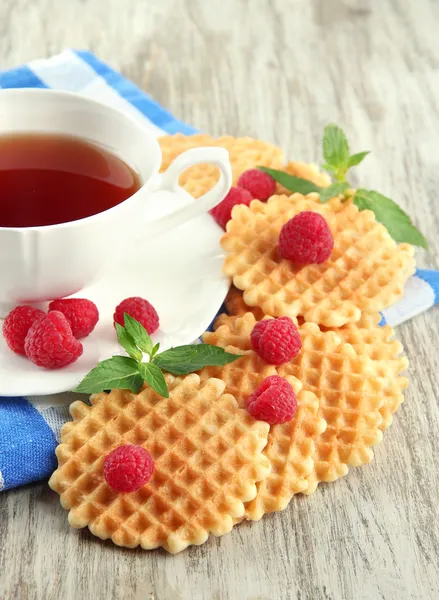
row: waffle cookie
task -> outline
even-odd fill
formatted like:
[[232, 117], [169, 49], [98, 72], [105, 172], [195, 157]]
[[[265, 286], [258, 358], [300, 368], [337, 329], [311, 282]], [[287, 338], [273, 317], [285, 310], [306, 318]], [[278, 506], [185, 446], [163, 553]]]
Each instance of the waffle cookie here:
[[309, 486], [308, 479], [314, 470], [315, 450], [315, 443], [325, 430], [327, 425], [325, 421], [319, 414], [319, 401], [314, 393], [300, 389], [301, 385], [296, 378], [297, 385], [293, 382], [291, 377], [287, 377], [295, 389], [297, 395], [298, 409], [292, 420], [288, 422], [271, 426], [267, 445], [263, 451], [271, 463], [271, 471], [267, 478], [257, 484], [257, 494], [255, 499], [246, 504], [245, 517], [250, 520], [260, 520], [264, 514], [284, 510], [294, 495], [301, 492], [306, 493]]
[[[259, 520], [264, 514], [285, 509], [294, 494], [305, 491], [308, 487], [307, 477], [312, 473], [314, 466], [315, 441], [326, 428], [326, 423], [319, 413], [319, 401], [313, 392], [302, 391], [302, 383], [294, 377], [288, 376], [287, 379], [291, 384], [297, 395], [298, 409], [292, 420], [283, 424], [271, 425], [267, 445], [263, 452], [270, 461], [271, 471], [267, 478], [257, 484], [257, 494], [255, 499], [246, 504], [245, 517], [250, 520]], [[201, 382], [211, 377], [217, 377], [226, 383], [225, 391], [234, 395], [243, 409], [248, 398], [266, 377], [277, 374], [275, 366], [268, 365], [252, 350], [246, 350], [242, 358], [233, 363], [220, 367], [205, 367], [200, 373]], [[227, 345], [226, 351], [239, 354], [244, 351]], [[212, 334], [206, 333], [204, 337], [206, 344]]]
[[[203, 134], [196, 134], [188, 136], [180, 134], [162, 136], [158, 139], [162, 152], [162, 160], [161, 171], [165, 170], [177, 156], [189, 149], [207, 146], [217, 146], [226, 148], [229, 152], [234, 185], [242, 173], [247, 170], [259, 166], [264, 166], [280, 170], [284, 164], [284, 152], [279, 148], [266, 142], [248, 137], [238, 138], [227, 136], [216, 138]], [[211, 164], [200, 164], [187, 169], [180, 177], [180, 185], [194, 197], [198, 198], [212, 188], [219, 178], [219, 169]]]
[[[407, 367], [407, 359], [398, 356], [401, 349], [400, 343], [390, 340], [393, 333], [390, 327], [377, 331], [377, 316], [368, 315], [363, 317], [358, 326], [352, 325], [342, 329], [322, 331], [316, 324], [306, 323], [298, 327], [304, 345], [296, 357], [288, 363], [276, 368], [278, 374], [284, 377], [293, 376], [301, 382], [304, 390], [315, 394], [319, 402], [319, 414], [327, 423], [327, 428], [316, 440], [313, 471], [307, 476], [308, 488], [303, 492], [312, 493], [320, 481], [332, 481], [346, 474], [349, 466], [359, 466], [369, 462], [373, 457], [372, 446], [382, 440], [382, 431], [391, 421], [391, 416], [401, 402], [403, 391], [407, 385], [407, 380], [399, 374]], [[249, 313], [224, 324], [213, 333], [208, 334], [209, 343], [224, 347], [232, 340], [235, 347], [241, 351], [246, 351], [251, 344], [250, 335], [256, 321], [253, 314]]]
[[[147, 387], [137, 395], [121, 390], [94, 395], [91, 408], [82, 402], [73, 403], [70, 409], [74, 421], [63, 426], [61, 444], [57, 449], [59, 466], [50, 479], [49, 485], [60, 494], [63, 507], [69, 510], [69, 523], [76, 528], [88, 526], [91, 532], [102, 539], [111, 538], [116, 545], [149, 549], [161, 546], [174, 554], [193, 544], [203, 544], [211, 533], [218, 536], [230, 531], [235, 521], [244, 515], [244, 504], [256, 497], [256, 483], [266, 478], [270, 471], [270, 463], [262, 453], [267, 441], [269, 424], [251, 418], [248, 412], [239, 408], [233, 396], [224, 393], [225, 384], [214, 378], [202, 383], [197, 375], [193, 374], [183, 379], [169, 378], [170, 399], [163, 398]], [[136, 492], [126, 494], [114, 492], [103, 479], [104, 458], [116, 447], [130, 443], [144, 446], [156, 462], [152, 478]]]
[[[302, 315], [305, 320], [330, 327], [338, 327], [359, 321], [362, 311], [376, 312], [392, 304], [402, 296], [404, 283], [415, 270], [412, 245], [406, 244], [396, 244], [384, 226], [376, 221], [373, 211], [361, 211], [351, 202], [343, 203], [336, 198], [323, 205], [316, 194], [307, 195], [294, 194], [290, 196], [273, 196], [265, 203], [253, 199], [249, 207], [242, 205], [235, 206], [221, 243], [227, 254], [224, 265], [224, 272], [233, 278], [234, 286], [244, 291], [243, 299], [247, 305], [260, 308], [265, 315], [296, 317]], [[330, 259], [321, 264], [313, 264], [298, 268], [289, 261], [279, 257], [277, 247], [280, 230], [287, 221], [302, 211], [314, 211], [323, 215], [331, 228], [334, 238], [334, 248]]]

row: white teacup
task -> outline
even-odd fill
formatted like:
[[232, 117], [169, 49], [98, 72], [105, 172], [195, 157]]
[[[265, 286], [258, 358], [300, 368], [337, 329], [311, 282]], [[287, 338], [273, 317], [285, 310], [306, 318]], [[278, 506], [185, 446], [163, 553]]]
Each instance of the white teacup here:
[[[215, 147], [191, 149], [179, 156], [164, 173], [160, 174], [161, 156], [160, 146], [145, 124], [119, 111], [79, 95], [51, 90], [27, 89], [0, 90], [0, 135], [31, 132], [36, 133], [74, 135], [111, 151], [119, 156], [140, 174], [141, 188], [125, 201], [106, 211], [77, 221], [42, 227], [18, 228], [0, 227], [0, 317], [5, 316], [13, 306], [22, 303], [37, 303], [71, 295], [96, 280], [105, 269], [106, 262], [114, 259], [115, 251], [120, 255], [124, 248], [131, 247], [139, 240], [160, 234], [168, 235], [172, 244], [172, 229], [216, 206], [229, 191], [232, 179], [228, 151]], [[196, 163], [210, 163], [219, 167], [221, 175], [216, 186], [195, 202], [187, 202], [187, 193], [178, 186], [179, 174]], [[175, 207], [176, 195], [183, 205], [169, 214], [151, 220], [147, 215], [158, 212], [150, 208], [157, 202], [163, 202], [164, 194], [172, 196], [170, 204]]]

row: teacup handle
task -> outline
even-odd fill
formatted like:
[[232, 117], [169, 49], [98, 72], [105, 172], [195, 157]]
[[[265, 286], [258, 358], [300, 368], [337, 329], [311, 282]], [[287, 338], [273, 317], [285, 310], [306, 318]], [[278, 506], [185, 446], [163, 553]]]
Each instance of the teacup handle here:
[[178, 183], [181, 173], [189, 167], [202, 163], [208, 163], [217, 166], [220, 170], [220, 178], [213, 188], [201, 196], [194, 202], [156, 220], [152, 224], [154, 228], [154, 235], [162, 233], [206, 212], [216, 206], [229, 192], [232, 182], [232, 174], [228, 151], [224, 148], [216, 147], [202, 147], [187, 150], [174, 160], [164, 173], [160, 174], [156, 191], [166, 191], [174, 193], [178, 193], [181, 189]]

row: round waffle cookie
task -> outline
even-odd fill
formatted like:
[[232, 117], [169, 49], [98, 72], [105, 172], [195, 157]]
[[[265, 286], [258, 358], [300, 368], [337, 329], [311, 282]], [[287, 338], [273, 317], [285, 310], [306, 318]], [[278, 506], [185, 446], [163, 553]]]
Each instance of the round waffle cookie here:
[[[247, 305], [260, 308], [266, 315], [298, 317], [303, 316], [305, 320], [330, 327], [338, 327], [360, 320], [362, 311], [375, 312], [394, 303], [402, 296], [404, 283], [414, 271], [413, 247], [408, 244], [396, 244], [384, 226], [376, 221], [372, 211], [361, 211], [351, 202], [342, 203], [338, 198], [321, 205], [317, 194], [304, 195], [294, 194], [290, 196], [273, 196], [265, 203], [253, 199], [249, 207], [242, 205], [235, 206], [221, 243], [227, 254], [224, 265], [224, 272], [233, 278], [234, 285], [244, 292], [243, 299]], [[278, 239], [282, 226], [290, 219], [302, 211], [314, 211], [323, 215], [331, 228], [334, 238], [334, 248], [329, 260], [321, 264], [313, 264], [298, 268], [278, 255]]]
[[[174, 554], [193, 544], [203, 544], [211, 533], [218, 536], [230, 531], [234, 522], [244, 516], [245, 504], [256, 496], [256, 483], [266, 478], [270, 471], [270, 463], [262, 451], [267, 442], [270, 425], [252, 418], [247, 411], [240, 409], [234, 397], [224, 393], [225, 384], [214, 378], [202, 383], [197, 375], [193, 374], [183, 379], [167, 378], [171, 396], [166, 400], [147, 387], [137, 395], [121, 390], [94, 395], [91, 408], [82, 402], [74, 402], [70, 408], [74, 421], [65, 425], [62, 430], [61, 445], [56, 449], [59, 465], [50, 480], [50, 486], [60, 494], [63, 507], [69, 510], [69, 523], [76, 528], [88, 526], [91, 532], [102, 539], [111, 538], [116, 545], [149, 549], [161, 546]], [[134, 493], [117, 493], [108, 486], [103, 475], [104, 458], [115, 448], [125, 444], [138, 444], [148, 450], [155, 462], [154, 473], [148, 483]]]
[[[196, 134], [188, 136], [180, 134], [165, 136], [158, 139], [162, 152], [162, 160], [161, 171], [165, 170], [177, 156], [189, 149], [210, 146], [216, 146], [223, 147], [228, 150], [232, 169], [233, 184], [236, 184], [238, 178], [246, 170], [260, 166], [264, 166], [276, 169], [282, 169], [284, 162], [284, 152], [279, 148], [266, 142], [248, 137], [236, 138], [229, 136], [224, 136], [216, 138], [203, 134]], [[219, 169], [212, 164], [200, 164], [192, 167], [182, 173], [179, 181], [181, 186], [194, 197], [198, 198], [212, 188], [219, 178]]]
[[[313, 470], [307, 477], [308, 486], [304, 493], [312, 493], [320, 481], [332, 481], [346, 474], [349, 466], [359, 466], [369, 462], [373, 457], [372, 446], [382, 440], [382, 430], [390, 424], [392, 414], [401, 403], [403, 391], [407, 385], [407, 379], [399, 375], [407, 366], [407, 358], [399, 356], [401, 345], [390, 339], [394, 332], [389, 328], [378, 328], [376, 315], [362, 316], [359, 326], [353, 325], [333, 331], [322, 331], [316, 324], [306, 323], [298, 327], [304, 345], [298, 355], [288, 363], [276, 368], [278, 374], [284, 377], [293, 376], [301, 382], [303, 390], [315, 393], [319, 402], [319, 414], [327, 423], [327, 429], [317, 438]], [[224, 347], [232, 340], [237, 350], [246, 351], [251, 344], [250, 335], [256, 321], [253, 314], [249, 313], [224, 324], [213, 333], [208, 333], [209, 343]]]
[[319, 415], [319, 401], [314, 393], [300, 389], [302, 385], [295, 378], [287, 377], [295, 389], [298, 403], [298, 408], [292, 420], [288, 422], [271, 426], [268, 438], [268, 443], [263, 452], [271, 462], [271, 471], [267, 478], [257, 484], [257, 494], [255, 499], [246, 504], [245, 517], [250, 520], [260, 520], [264, 514], [284, 510], [294, 495], [301, 492], [306, 493], [309, 486], [308, 480], [314, 469], [315, 443], [325, 430], [327, 425], [325, 420]]
[[[326, 428], [326, 423], [319, 413], [319, 401], [313, 392], [302, 391], [302, 383], [294, 377], [289, 376], [285, 378], [290, 382], [297, 395], [298, 408], [292, 420], [285, 423], [271, 426], [267, 445], [263, 452], [270, 461], [271, 471], [267, 478], [257, 484], [257, 497], [246, 505], [245, 518], [258, 521], [264, 514], [285, 509], [294, 494], [305, 491], [308, 487], [307, 477], [311, 474], [314, 468], [315, 441]], [[275, 367], [267, 364], [252, 350], [246, 350], [241, 359], [222, 367], [207, 367], [200, 371], [200, 377], [202, 381], [212, 377], [217, 377], [226, 383], [225, 391], [234, 395], [242, 409], [246, 407], [247, 399], [266, 377], [277, 374]], [[227, 346], [226, 351], [233, 353], [242, 353], [243, 349]], [[215, 334], [205, 333], [205, 342], [210, 336]]]

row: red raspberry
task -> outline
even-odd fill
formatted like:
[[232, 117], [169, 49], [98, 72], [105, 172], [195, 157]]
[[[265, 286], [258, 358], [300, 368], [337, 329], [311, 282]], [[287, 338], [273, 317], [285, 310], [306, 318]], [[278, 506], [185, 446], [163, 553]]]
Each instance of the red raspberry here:
[[254, 349], [265, 362], [275, 365], [281, 365], [288, 362], [297, 355], [302, 346], [300, 335], [292, 320], [288, 317], [284, 316], [276, 319], [268, 319], [261, 321], [255, 325], [251, 334], [251, 342]]
[[27, 356], [32, 362], [38, 366], [50, 369], [55, 369], [64, 367], [76, 361], [83, 354], [83, 347], [81, 343], [73, 337], [70, 326], [65, 316], [61, 312], [53, 311], [34, 322], [30, 328], [25, 340], [25, 351]]
[[85, 299], [74, 298], [72, 299], [59, 299], [52, 301], [49, 305], [49, 311], [58, 311], [64, 314], [72, 330], [73, 336], [77, 339], [87, 337], [94, 329], [99, 319], [99, 313], [97, 307], [92, 301]]
[[276, 181], [267, 173], [256, 168], [254, 169], [250, 169], [241, 174], [238, 180], [237, 185], [249, 191], [253, 198], [265, 201], [276, 192]]
[[226, 223], [230, 220], [233, 207], [238, 204], [245, 204], [247, 207], [253, 199], [252, 195], [245, 189], [238, 187], [232, 187], [226, 197], [215, 207], [209, 211], [219, 225], [224, 229], [226, 229]]
[[45, 314], [42, 310], [36, 309], [30, 306], [26, 305], [17, 307], [10, 312], [6, 318], [3, 325], [3, 335], [10, 349], [14, 352], [21, 355], [26, 355], [24, 345], [26, 336], [30, 328], [36, 320], [44, 316]]
[[284, 423], [292, 419], [297, 409], [297, 399], [294, 390], [288, 381], [278, 375], [273, 375], [266, 378], [251, 395], [247, 401], [247, 411], [256, 419], [265, 421], [272, 425]]
[[120, 446], [107, 455], [104, 464], [104, 477], [108, 485], [114, 490], [120, 492], [135, 492], [148, 482], [152, 475], [154, 470], [154, 462], [149, 452], [142, 447], [137, 445], [128, 444]]
[[333, 249], [334, 241], [332, 233], [325, 219], [318, 213], [311, 211], [305, 211], [298, 214], [287, 222], [282, 228], [279, 237], [279, 252], [282, 257], [291, 261], [298, 265], [304, 265], [324, 262], [329, 259]]
[[265, 319], [258, 322], [254, 327], [251, 333], [251, 342], [254, 349], [257, 353], [259, 350], [260, 338], [268, 325], [271, 319]]
[[114, 321], [124, 327], [124, 314], [126, 313], [143, 325], [149, 335], [153, 333], [159, 328], [159, 317], [154, 307], [146, 300], [140, 297], [131, 297], [122, 301], [116, 308], [114, 315]]

